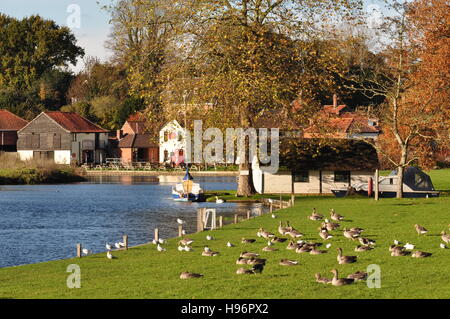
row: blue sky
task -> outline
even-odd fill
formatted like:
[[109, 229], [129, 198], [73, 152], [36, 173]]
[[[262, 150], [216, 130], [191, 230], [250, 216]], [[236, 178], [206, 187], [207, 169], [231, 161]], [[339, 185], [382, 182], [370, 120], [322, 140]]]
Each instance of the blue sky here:
[[[0, 12], [17, 18], [21, 18], [35, 14], [38, 14], [45, 18], [54, 20], [59, 25], [66, 26], [68, 19], [72, 13], [67, 10], [72, 3], [79, 6], [81, 13], [80, 28], [74, 27], [72, 29], [78, 41], [78, 45], [84, 48], [87, 55], [95, 56], [104, 61], [112, 54], [104, 46], [110, 32], [109, 15], [106, 11], [101, 9], [101, 5], [109, 4], [114, 0], [14, 0], [0, 0]], [[377, 4], [381, 0], [365, 0], [366, 9], [371, 4]], [[75, 71], [78, 71], [82, 69], [83, 64], [80, 60], [76, 66], [71, 68]]]

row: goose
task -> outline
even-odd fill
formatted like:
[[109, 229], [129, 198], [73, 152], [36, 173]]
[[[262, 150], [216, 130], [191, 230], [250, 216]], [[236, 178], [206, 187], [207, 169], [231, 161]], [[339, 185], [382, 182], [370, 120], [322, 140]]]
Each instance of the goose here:
[[231, 243], [232, 242], [227, 242], [227, 247], [234, 247], [236, 246]]
[[253, 239], [250, 239], [242, 238], [241, 243], [253, 243], [257, 240]]
[[236, 274], [255, 274], [255, 273], [252, 269], [240, 268], [236, 271]]
[[299, 244], [297, 244], [292, 241], [290, 241], [287, 246], [286, 249], [290, 250], [294, 250], [298, 248], [299, 248]]
[[206, 238], [208, 241], [214, 240], [214, 237], [213, 237], [209, 235], [207, 235]]
[[365, 229], [358, 227], [353, 227], [349, 229], [351, 231], [361, 233], [365, 231]]
[[256, 264], [252, 267], [252, 271], [253, 270], [255, 274], [257, 273], [261, 274], [264, 268], [264, 264]]
[[403, 247], [395, 246], [396, 245], [392, 245], [390, 246], [391, 256], [395, 257], [398, 256], [406, 256], [410, 254], [410, 252], [406, 251], [405, 251]]
[[316, 282], [324, 284], [331, 284], [331, 282], [332, 280], [327, 278], [321, 277], [320, 273], [317, 273], [315, 274]]
[[348, 230], [345, 228], [344, 227], [343, 233], [344, 237], [348, 238], [349, 239], [355, 240], [356, 238], [360, 237], [360, 233]]
[[282, 243], [288, 240], [285, 238], [274, 237], [269, 240], [273, 243]]
[[202, 256], [216, 256], [220, 253], [218, 252], [217, 252], [209, 250], [210, 251], [204, 251], [202, 252]]
[[185, 221], [179, 218], [177, 218], [177, 223], [181, 225], [185, 224]]
[[194, 242], [193, 240], [188, 238], [183, 238], [185, 239], [180, 240], [178, 243], [184, 246], [188, 246]]
[[250, 260], [242, 257], [239, 257], [236, 262], [236, 264], [247, 264], [247, 261]]
[[352, 279], [354, 279], [354, 281], [365, 280], [367, 278], [368, 274], [365, 272], [358, 271], [356, 272], [348, 275], [347, 278]]
[[267, 246], [261, 249], [264, 251], [268, 251], [266, 252], [271, 251], [278, 251], [278, 248], [276, 248], [271, 246]]
[[313, 208], [313, 211], [311, 215], [307, 217], [309, 218], [308, 219], [315, 221], [323, 219], [324, 216], [320, 214], [317, 213], [315, 208]]
[[362, 237], [358, 237], [358, 239], [362, 246], [363, 245], [375, 245], [376, 242], [375, 241], [368, 238]]
[[217, 204], [221, 204], [225, 202], [224, 201], [223, 199], [219, 199], [219, 198], [220, 197], [216, 196], [215, 195], [216, 201]]
[[290, 235], [293, 238], [303, 237], [305, 235], [301, 233], [295, 229], [293, 229], [286, 234]]
[[408, 243], [407, 242], [404, 246], [405, 249], [408, 250], [413, 250], [415, 247], [415, 245]]
[[310, 250], [310, 254], [313, 255], [317, 255], [327, 253], [327, 251], [325, 250], [317, 250], [315, 246], [312, 246], [314, 247]]
[[432, 253], [429, 253], [420, 251], [417, 251], [413, 252], [411, 256], [415, 258], [423, 258], [428, 257], [432, 255]]
[[323, 230], [319, 232], [319, 235], [322, 239], [327, 240], [333, 237], [333, 236], [328, 233], [325, 227], [324, 229], [321, 229]]
[[329, 222], [328, 219], [325, 219], [325, 223], [324, 221], [321, 225], [321, 228], [326, 228], [328, 231], [332, 231], [340, 227], [340, 224], [336, 223]]
[[188, 272], [182, 272], [180, 275], [180, 279], [198, 278], [204, 277], [203, 276], [203, 274], [194, 273]]
[[328, 243], [326, 246], [327, 250], [328, 249], [331, 247], [331, 243]]
[[448, 244], [450, 243], [450, 234], [446, 234], [446, 233], [447, 232], [443, 231], [439, 234], [441, 234], [441, 237], [442, 241], [443, 241]]
[[112, 250], [112, 246], [110, 244], [106, 243], [105, 246], [107, 250]]
[[280, 221], [279, 224], [278, 231], [281, 235], [285, 235], [288, 231], [289, 233], [289, 229], [287, 227], [283, 227], [282, 225], [282, 221]]
[[287, 231], [288, 232], [289, 232], [295, 229], [291, 226], [290, 225], [289, 221], [286, 222], [286, 227], [285, 227]]
[[417, 235], [425, 234], [429, 231], [428, 230], [422, 226], [418, 224], [415, 224], [415, 228], [417, 233], [419, 234]]
[[157, 250], [161, 252], [166, 251], [166, 249], [161, 246], [160, 245], [159, 243], [157, 246]]
[[331, 284], [334, 286], [341, 286], [350, 284], [354, 283], [355, 280], [351, 278], [338, 278], [338, 273], [337, 269], [330, 270], [334, 275], [332, 279]]
[[338, 214], [333, 210], [335, 209], [331, 209], [330, 214], [331, 219], [336, 221], [340, 221], [344, 219], [344, 216]]
[[303, 240], [299, 240], [295, 243], [299, 244], [303, 244], [306, 242]]
[[353, 263], [357, 261], [357, 256], [343, 256], [342, 253], [342, 248], [337, 248], [338, 253], [337, 260], [339, 263], [340, 264], [344, 264]]
[[293, 266], [298, 265], [298, 261], [291, 260], [287, 259], [281, 259], [281, 260], [279, 264], [279, 265], [286, 266]]
[[270, 239], [271, 238], [276, 236], [273, 233], [266, 231], [262, 228], [260, 228], [258, 234], [259, 232], [260, 236], [266, 239]]
[[107, 254], [107, 258], [111, 260], [112, 259], [117, 259], [117, 257], [112, 255], [110, 251], [108, 251]]
[[262, 264], [265, 265], [266, 261], [266, 259], [264, 259], [252, 257], [253, 258], [246, 259], [246, 263], [250, 265]]
[[447, 247], [445, 244], [441, 243], [440, 244], [440, 248], [444, 249], [448, 248]]
[[359, 246], [355, 247], [355, 252], [362, 252], [367, 251], [373, 249], [373, 247], [366, 245], [368, 246], [364, 245], [357, 245]]
[[247, 258], [257, 257], [260, 256], [260, 255], [256, 253], [248, 252], [245, 251], [241, 253], [240, 256], [240, 257]]
[[82, 252], [84, 255], [88, 255], [92, 253], [92, 250], [91, 250], [84, 248], [83, 247]]
[[295, 250], [296, 253], [302, 253], [309, 252], [313, 249], [310, 246], [305, 244], [306, 245], [303, 245]]

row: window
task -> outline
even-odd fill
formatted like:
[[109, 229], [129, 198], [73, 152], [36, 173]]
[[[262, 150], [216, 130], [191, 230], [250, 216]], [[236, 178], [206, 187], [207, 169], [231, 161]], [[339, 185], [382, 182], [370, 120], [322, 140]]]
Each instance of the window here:
[[309, 183], [309, 171], [298, 171], [293, 173], [293, 179], [294, 183]]
[[346, 183], [350, 184], [350, 171], [335, 171], [334, 182], [337, 183]]
[[76, 142], [77, 140], [77, 135], [74, 133], [71, 134], [72, 138], [72, 142]]
[[179, 142], [183, 141], [183, 136], [182, 132], [178, 132], [178, 140]]
[[163, 152], [164, 156], [164, 162], [165, 162], [169, 159], [169, 155], [167, 150], [164, 150], [164, 154]]

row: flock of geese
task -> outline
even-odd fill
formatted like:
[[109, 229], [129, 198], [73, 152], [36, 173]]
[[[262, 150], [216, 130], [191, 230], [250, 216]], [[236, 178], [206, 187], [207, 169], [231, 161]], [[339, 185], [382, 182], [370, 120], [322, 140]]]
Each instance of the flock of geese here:
[[[324, 254], [329, 251], [318, 249], [325, 243], [309, 242], [299, 239], [305, 235], [295, 228], [287, 221], [284, 226], [281, 220], [278, 227], [279, 236], [262, 228], [257, 229], [256, 236], [267, 241], [267, 245], [261, 249], [265, 252], [278, 251], [279, 249], [274, 245], [287, 242], [286, 249], [293, 250], [297, 253], [308, 253], [312, 255]], [[341, 229], [340, 223], [345, 217], [337, 213], [332, 208], [330, 212], [330, 220], [317, 212], [315, 207], [308, 219], [314, 221], [320, 221], [319, 236], [324, 241], [328, 241], [335, 236], [329, 233]], [[239, 267], [235, 274], [253, 275], [262, 273], [266, 264], [267, 260], [254, 252], [242, 251], [236, 261], [236, 265], [250, 265], [251, 268]], [[372, 239], [363, 236], [364, 229], [359, 227], [341, 228], [344, 238], [360, 243], [354, 248], [355, 252], [364, 252], [374, 249], [376, 242]], [[337, 269], [332, 269], [333, 278], [322, 277], [320, 273], [315, 274], [316, 282], [336, 286], [348, 285], [358, 281], [367, 279], [368, 273], [359, 271], [348, 275], [344, 278], [340, 278]], [[410, 255], [415, 258], [423, 258], [431, 256], [431, 253], [415, 250], [415, 245], [408, 243], [402, 246], [399, 241], [394, 240], [394, 244], [388, 248], [393, 257]], [[337, 261], [339, 265], [357, 262], [357, 256], [344, 255], [342, 248], [337, 247]], [[193, 251], [192, 245], [195, 240], [184, 238], [178, 242], [178, 251], [183, 252]], [[213, 250], [205, 245], [200, 255], [208, 257], [218, 256], [219, 252]], [[180, 279], [201, 278], [202, 274], [185, 271], [180, 274]], [[443, 230], [440, 237], [444, 243], [440, 243], [440, 248], [447, 248], [446, 244], [450, 244], [450, 235]], [[298, 266], [298, 260], [280, 259], [279, 266]], [[158, 251], [163, 252], [168, 250], [161, 245], [166, 244], [164, 239], [152, 240]], [[419, 236], [425, 235], [428, 231], [425, 227], [415, 224], [415, 229]], [[257, 241], [252, 238], [241, 238], [241, 244], [251, 244]], [[106, 244], [108, 259], [116, 259], [111, 253], [112, 245]], [[118, 249], [124, 247], [123, 243], [117, 242], [114, 246]], [[215, 238], [207, 234], [206, 238], [209, 242]], [[230, 242], [226, 243], [227, 248], [236, 247]], [[185, 224], [183, 220], [177, 219], [178, 224]], [[331, 247], [331, 242], [324, 245], [327, 249]]]

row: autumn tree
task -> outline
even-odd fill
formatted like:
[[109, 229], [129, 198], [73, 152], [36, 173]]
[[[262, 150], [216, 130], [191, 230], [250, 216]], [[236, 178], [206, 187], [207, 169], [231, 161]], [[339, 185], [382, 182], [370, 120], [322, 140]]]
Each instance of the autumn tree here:
[[[176, 91], [170, 97], [180, 98], [185, 91], [189, 92], [191, 104], [212, 103], [221, 115], [216, 121], [219, 125], [225, 122], [232, 127], [250, 128], [267, 110], [289, 108], [301, 90], [305, 97], [314, 95], [314, 85], [331, 82], [333, 77], [327, 76], [335, 71], [336, 64], [323, 47], [318, 50], [318, 40], [331, 30], [332, 22], [352, 16], [360, 6], [360, 1], [291, 1], [285, 0], [253, 1], [246, 0], [240, 1], [227, 0], [211, 1], [175, 1], [179, 20], [184, 21], [179, 27], [178, 46], [181, 59], [175, 61], [164, 69]], [[239, 165], [241, 174], [239, 179], [237, 195], [249, 196], [254, 192], [251, 171], [251, 165], [246, 155]], [[170, 107], [173, 103], [164, 103]], [[327, 28], [323, 28], [326, 21]]]
[[[437, 141], [436, 137], [440, 134], [448, 137], [448, 133], [441, 134], [446, 130], [438, 122], [442, 123], [445, 109], [442, 98], [445, 91], [437, 88], [434, 84], [424, 90], [429, 84], [424, 84], [424, 74], [428, 68], [429, 61], [426, 55], [427, 47], [420, 43], [416, 43], [411, 36], [413, 31], [427, 36], [417, 21], [418, 17], [413, 18], [412, 8], [420, 1], [415, 1], [410, 4], [406, 1], [386, 1], [390, 14], [384, 17], [384, 21], [379, 30], [384, 38], [388, 41], [383, 51], [378, 54], [383, 58], [384, 63], [374, 64], [356, 74], [350, 74], [349, 80], [353, 83], [351, 87], [371, 97], [380, 97], [384, 99], [384, 104], [379, 113], [382, 124], [383, 133], [377, 143], [368, 141], [390, 162], [397, 168], [397, 197], [401, 198], [403, 194], [403, 174], [405, 167], [429, 155], [425, 150], [430, 141]], [[432, 30], [440, 23], [447, 23], [436, 17]], [[440, 91], [440, 95], [435, 94]]]

